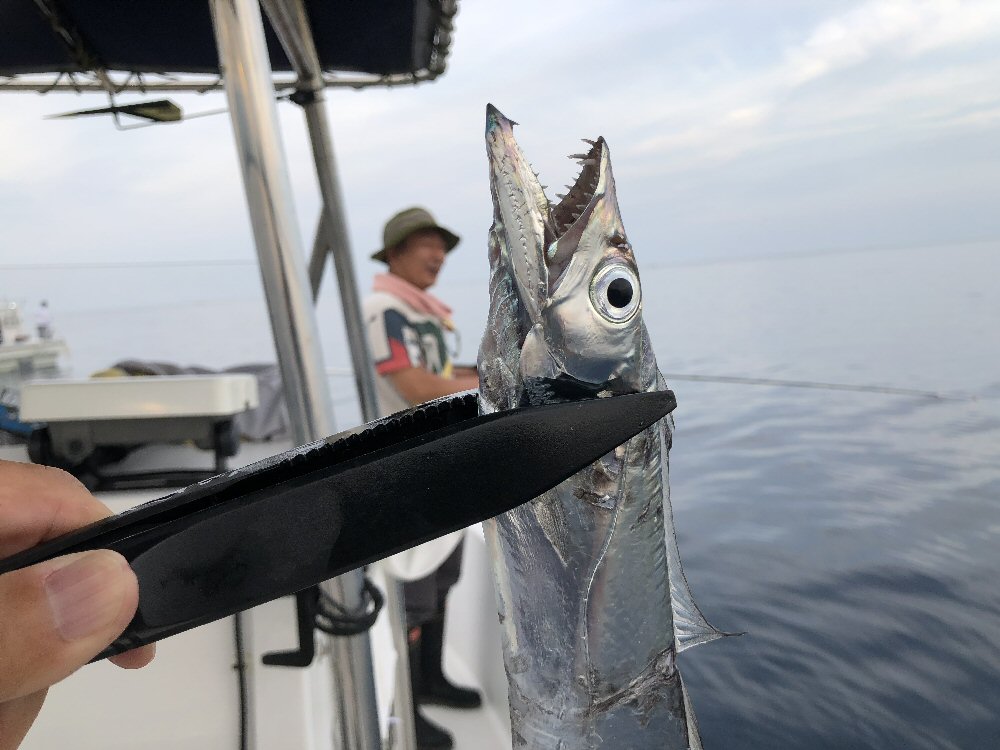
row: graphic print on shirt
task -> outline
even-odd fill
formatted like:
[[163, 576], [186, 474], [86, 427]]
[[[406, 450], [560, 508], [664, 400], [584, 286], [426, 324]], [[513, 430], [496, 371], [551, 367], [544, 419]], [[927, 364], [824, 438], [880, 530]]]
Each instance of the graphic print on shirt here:
[[447, 351], [441, 328], [431, 321], [410, 321], [397, 310], [389, 309], [384, 312], [384, 330], [388, 345], [389, 356], [375, 363], [378, 374], [384, 375], [410, 367], [421, 367], [440, 375], [447, 367]]
[[[413, 327], [405, 326], [402, 330], [403, 343], [407, 353], [408, 360], [412, 363], [419, 363], [422, 365], [424, 361], [423, 351], [420, 338], [417, 332]], [[390, 342], [393, 337], [390, 336]]]

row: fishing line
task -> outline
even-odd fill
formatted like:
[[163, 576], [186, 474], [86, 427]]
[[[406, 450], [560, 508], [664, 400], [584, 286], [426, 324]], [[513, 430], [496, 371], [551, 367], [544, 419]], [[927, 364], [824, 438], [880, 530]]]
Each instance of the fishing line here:
[[977, 396], [947, 394], [931, 391], [887, 386], [834, 383], [811, 381], [718, 375], [663, 373], [664, 377], [670, 380], [732, 384], [770, 386], [874, 393], [923, 398], [946, 401], [978, 401]]
[[[663, 372], [663, 377], [669, 380], [780, 387], [788, 387], [873, 393], [923, 398], [945, 401], [979, 401], [977, 396], [950, 394], [924, 390], [888, 386], [836, 383], [813, 381], [720, 375], [684, 374]], [[327, 375], [344, 377], [353, 375], [353, 371], [345, 368], [327, 368]]]

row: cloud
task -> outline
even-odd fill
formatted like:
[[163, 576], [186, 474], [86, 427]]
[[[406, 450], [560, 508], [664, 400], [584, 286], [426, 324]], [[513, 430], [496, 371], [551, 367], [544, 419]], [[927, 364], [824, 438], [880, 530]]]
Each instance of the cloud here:
[[642, 171], [681, 171], [730, 160], [754, 151], [810, 140], [821, 142], [839, 134], [846, 135], [866, 131], [881, 135], [918, 128], [923, 132], [987, 127], [991, 121], [989, 114], [971, 114], [970, 109], [988, 109], [1000, 103], [994, 82], [1000, 77], [1000, 63], [991, 56], [984, 60], [975, 55], [984, 41], [1000, 43], [1000, 2], [916, 1], [877, 0], [820, 21], [791, 39], [769, 63], [750, 68], [726, 68], [726, 76], [699, 92], [686, 92], [680, 101], [670, 94], [644, 101], [635, 93], [631, 98], [641, 104], [633, 119], [642, 124], [630, 135], [627, 156], [643, 162]]
[[875, 0], [820, 24], [805, 41], [787, 52], [785, 65], [788, 81], [793, 88], [843, 69], [859, 65], [881, 54], [911, 57], [947, 47], [973, 44], [998, 35], [1000, 27], [1000, 5], [992, 0], [965, 2], [958, 0]]
[[58, 179], [76, 169], [80, 159], [75, 137], [65, 125], [65, 121], [42, 119], [59, 109], [52, 102], [41, 99], [36, 94], [14, 93], [1, 93], [0, 101], [0, 188], [6, 185], [18, 190]]
[[[837, 167], [838, 160], [863, 158], [922, 142], [948, 148], [958, 137], [995, 130], [1000, 104], [1000, 60], [990, 53], [1000, 39], [1000, 2], [936, 0], [862, 2], [855, 4], [636, 2], [623, 14], [605, 0], [543, 4], [513, 0], [505, 6], [471, 2], [462, 5], [448, 72], [436, 82], [412, 88], [326, 91], [349, 228], [362, 279], [375, 268], [363, 258], [377, 245], [384, 217], [400, 206], [424, 202], [467, 239], [447, 271], [464, 277], [483, 273], [482, 239], [491, 217], [482, 141], [483, 111], [488, 100], [524, 124], [517, 132], [525, 150], [553, 193], [576, 172], [564, 156], [578, 149], [578, 137], [604, 135], [611, 145], [621, 196], [642, 186], [632, 205], [677, 205], [678, 193], [704, 190], [690, 205], [712, 205], [712, 221], [750, 221], [736, 209], [718, 204], [719, 187], [744, 179], [762, 203], [786, 199], [788, 183], [800, 184], [804, 172]], [[0, 99], [0, 198], [17, 207], [0, 233], [0, 261], [17, 258], [25, 247], [89, 258], [251, 257], [247, 212], [230, 124], [225, 116], [119, 134], [106, 120], [41, 121], [43, 113], [105, 104], [103, 97], [4, 95]], [[283, 102], [278, 109], [304, 248], [310, 247], [320, 204], [303, 119], [297, 106]], [[225, 105], [224, 95], [178, 97], [191, 113]], [[130, 248], [120, 238], [142, 237]], [[62, 220], [49, 221], [55, 206]]]

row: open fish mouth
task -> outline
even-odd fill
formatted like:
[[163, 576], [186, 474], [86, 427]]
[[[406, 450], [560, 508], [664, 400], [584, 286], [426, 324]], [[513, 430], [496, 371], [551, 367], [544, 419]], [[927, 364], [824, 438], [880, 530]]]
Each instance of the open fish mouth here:
[[588, 150], [569, 156], [580, 164], [580, 172], [554, 204], [514, 138], [513, 123], [490, 104], [487, 109], [486, 140], [494, 205], [494, 223], [491, 232], [491, 268], [504, 270], [518, 303], [518, 334], [521, 347], [520, 374], [529, 402], [559, 397], [564, 385], [599, 396], [641, 391], [639, 368], [644, 337], [640, 314], [641, 290], [635, 259], [620, 217], [607, 144], [603, 138], [585, 141]]
[[569, 158], [577, 161], [581, 168], [573, 184], [566, 187], [567, 193], [555, 193], [555, 203], [549, 199], [538, 175], [527, 160], [513, 136], [513, 125], [518, 124], [507, 118], [490, 103], [487, 107], [487, 133], [488, 153], [495, 183], [507, 188], [507, 195], [494, 195], [502, 206], [505, 199], [516, 206], [518, 215], [512, 224], [504, 223], [508, 231], [529, 228], [541, 230], [535, 237], [541, 239], [543, 245], [529, 248], [524, 237], [517, 238], [526, 252], [530, 251], [546, 270], [547, 291], [551, 292], [557, 284], [572, 255], [572, 251], [559, 247], [559, 243], [575, 226], [584, 222], [598, 195], [601, 185], [601, 167], [608, 164], [608, 148], [602, 136], [595, 140], [583, 139], [589, 149], [584, 153], [571, 154]]
[[602, 136], [596, 140], [582, 139], [590, 147], [586, 153], [571, 154], [568, 158], [578, 161], [581, 169], [573, 184], [568, 186], [566, 194], [556, 193], [557, 202], [553, 203], [545, 195], [545, 187], [539, 183], [537, 174], [531, 167], [513, 136], [512, 128], [516, 123], [506, 117], [490, 103], [487, 110], [487, 124], [488, 138], [500, 142], [501, 152], [490, 148], [491, 165], [502, 172], [503, 167], [493, 163], [506, 160], [520, 176], [524, 183], [524, 188], [535, 198], [534, 205], [542, 215], [547, 231], [546, 242], [551, 243], [566, 233], [572, 224], [578, 220], [595, 196], [600, 178], [599, 168], [602, 156], [608, 150]]
[[607, 149], [603, 138], [599, 137], [596, 141], [583, 139], [590, 147], [587, 153], [569, 155], [570, 159], [577, 160], [581, 167], [581, 171], [572, 185], [567, 187], [569, 191], [565, 194], [555, 194], [559, 201], [554, 205], [550, 204], [550, 218], [553, 235], [553, 241], [567, 232], [572, 224], [577, 221], [594, 198], [599, 182], [599, 166], [602, 154]]

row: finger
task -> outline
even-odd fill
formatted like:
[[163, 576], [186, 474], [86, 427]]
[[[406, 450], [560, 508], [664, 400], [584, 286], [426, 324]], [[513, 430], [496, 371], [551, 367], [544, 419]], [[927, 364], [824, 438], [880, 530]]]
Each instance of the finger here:
[[110, 510], [91, 495], [81, 483], [65, 471], [45, 466], [5, 461], [0, 461], [0, 516], [3, 520], [0, 530], [0, 557], [5, 557], [110, 515]]
[[17, 749], [41, 708], [46, 694], [46, 690], [42, 690], [15, 700], [0, 703], [0, 750], [12, 750]]
[[109, 658], [109, 661], [124, 669], [138, 669], [143, 667], [150, 663], [155, 656], [156, 650], [156, 643], [143, 646], [117, 655]]
[[121, 634], [135, 613], [138, 601], [138, 587], [135, 575], [121, 554], [106, 550], [96, 550], [58, 558], [0, 576], [0, 599], [4, 604], [0, 616], [0, 702], [31, 694], [64, 678], [89, 661]]

